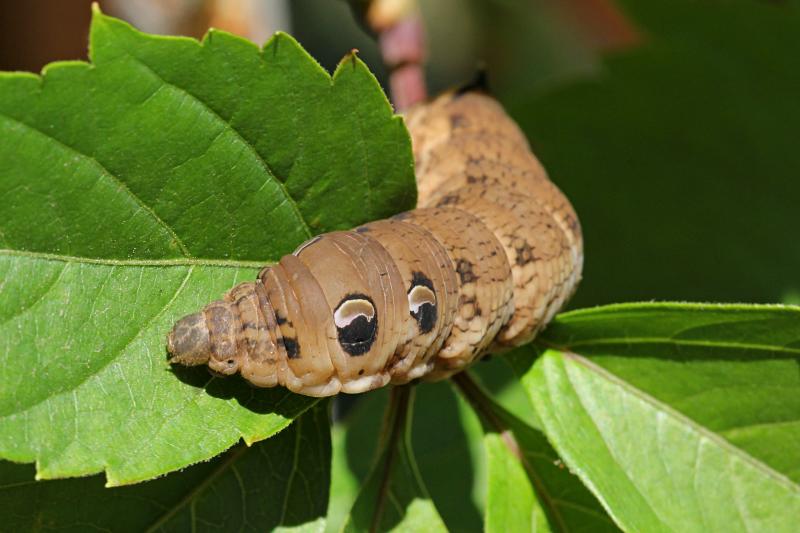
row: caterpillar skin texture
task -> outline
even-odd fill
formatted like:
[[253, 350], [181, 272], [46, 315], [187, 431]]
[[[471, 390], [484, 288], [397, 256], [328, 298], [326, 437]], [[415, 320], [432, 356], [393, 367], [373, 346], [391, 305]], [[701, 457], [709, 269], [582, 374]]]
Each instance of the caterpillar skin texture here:
[[258, 387], [284, 386], [294, 392], [311, 396], [329, 396], [342, 392], [359, 393], [392, 383], [401, 384], [419, 378], [437, 381], [460, 371], [487, 352], [499, 352], [529, 342], [565, 304], [579, 281], [583, 261], [582, 238], [578, 219], [568, 200], [548, 178], [521, 131], [493, 98], [479, 92], [449, 93], [407, 112], [406, 121], [412, 140], [418, 178], [419, 208], [385, 220], [369, 223], [350, 231], [329, 233], [311, 239], [276, 264], [261, 271], [256, 281], [237, 285], [220, 300], [179, 321], [167, 337], [171, 362], [187, 365], [207, 364], [213, 371], [226, 375], [238, 373]]

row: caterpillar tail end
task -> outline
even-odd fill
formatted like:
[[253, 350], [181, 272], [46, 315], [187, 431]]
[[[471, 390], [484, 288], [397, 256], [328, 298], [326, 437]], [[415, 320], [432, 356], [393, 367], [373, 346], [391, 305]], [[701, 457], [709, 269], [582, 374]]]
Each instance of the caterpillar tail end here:
[[186, 316], [177, 322], [167, 337], [167, 349], [169, 353], [169, 363], [174, 364], [180, 364], [188, 366], [194, 366], [207, 364], [211, 356], [211, 350], [209, 334], [203, 313], [199, 312]]

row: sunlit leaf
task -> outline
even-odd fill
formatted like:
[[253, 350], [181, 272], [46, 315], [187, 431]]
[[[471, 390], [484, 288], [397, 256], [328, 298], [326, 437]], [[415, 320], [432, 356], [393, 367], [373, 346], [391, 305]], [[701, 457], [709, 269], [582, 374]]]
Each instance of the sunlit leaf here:
[[518, 353], [513, 359], [552, 443], [567, 464], [590, 487], [623, 528], [635, 530], [753, 530], [790, 531], [800, 506], [798, 437], [800, 389], [797, 367], [800, 356], [800, 308], [788, 306], [669, 304], [626, 304], [572, 312], [560, 316], [536, 343], [552, 349], [535, 363], [533, 350]]
[[144, 35], [122, 22], [95, 12], [91, 33], [91, 64], [74, 62], [49, 65], [41, 77], [22, 73], [0, 73], [0, 373], [0, 456], [20, 462], [36, 461], [38, 478], [84, 475], [106, 470], [110, 486], [146, 479], [215, 456], [242, 438], [250, 443], [274, 434], [315, 401], [279, 390], [255, 390], [238, 379], [212, 380], [204, 370], [170, 372], [163, 341], [173, 322], [221, 295], [237, 282], [253, 278], [261, 262], [273, 261], [314, 233], [348, 227], [414, 206], [412, 162], [408, 135], [367, 68], [355, 56], [346, 57], [332, 78], [289, 37], [279, 33], [262, 49], [238, 37], [213, 30], [204, 40]]
[[597, 531], [616, 531], [617, 529], [598, 502], [576, 477], [563, 464], [542, 433], [517, 417], [494, 400], [472, 379], [471, 374], [454, 377], [461, 392], [480, 416], [484, 431], [483, 440], [487, 465], [485, 531], [554, 531], [558, 532]]

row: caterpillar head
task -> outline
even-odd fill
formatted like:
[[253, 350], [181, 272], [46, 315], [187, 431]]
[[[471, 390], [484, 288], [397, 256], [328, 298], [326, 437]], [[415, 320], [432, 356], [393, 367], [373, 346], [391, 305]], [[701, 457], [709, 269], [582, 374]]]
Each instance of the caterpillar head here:
[[[244, 283], [227, 293], [224, 300], [212, 302], [200, 312], [186, 316], [177, 322], [167, 338], [167, 347], [170, 354], [170, 362], [191, 366], [207, 364], [214, 373], [229, 375], [239, 371], [251, 382], [267, 386], [276, 382], [275, 364], [266, 364], [276, 358], [276, 349], [260, 321], [261, 314], [256, 310], [258, 296], [254, 283]], [[260, 312], [272, 312], [268, 307]]]
[[170, 363], [174, 363], [192, 366], [207, 364], [210, 358], [210, 346], [209, 333], [202, 312], [186, 316], [177, 322], [167, 337], [167, 348], [170, 355]]

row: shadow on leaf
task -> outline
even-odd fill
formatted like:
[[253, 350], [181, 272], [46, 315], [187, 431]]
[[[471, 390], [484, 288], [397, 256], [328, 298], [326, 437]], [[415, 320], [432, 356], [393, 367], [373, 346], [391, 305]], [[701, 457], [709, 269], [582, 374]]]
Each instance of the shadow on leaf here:
[[223, 400], [233, 400], [246, 409], [258, 414], [265, 414], [274, 413], [292, 419], [319, 399], [295, 394], [282, 387], [268, 388], [259, 388], [251, 385], [238, 375], [222, 378], [211, 375], [205, 366], [188, 367], [177, 365], [173, 365], [170, 370], [178, 380], [193, 387], [204, 389], [209, 396]]

